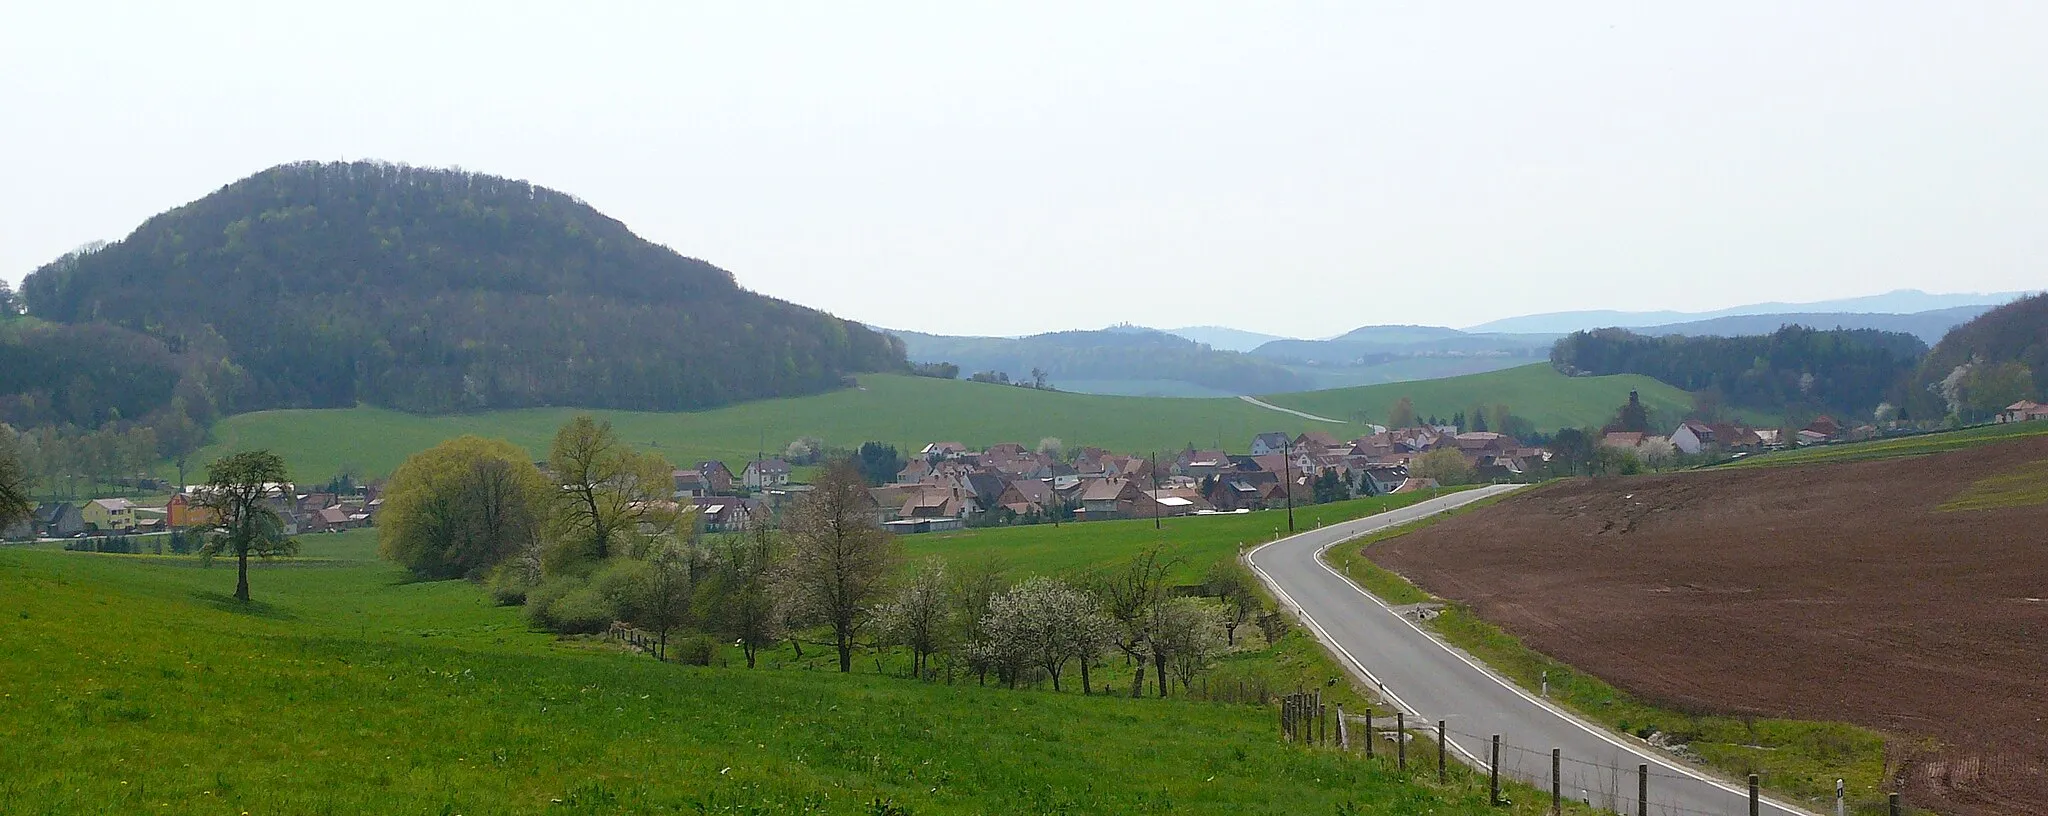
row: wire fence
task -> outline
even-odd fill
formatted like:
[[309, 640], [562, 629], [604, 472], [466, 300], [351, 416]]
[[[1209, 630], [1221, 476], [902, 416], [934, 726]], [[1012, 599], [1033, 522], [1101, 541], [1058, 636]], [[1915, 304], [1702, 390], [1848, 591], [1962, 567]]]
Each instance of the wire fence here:
[[[1781, 813], [1760, 794], [1771, 780], [1751, 775], [1746, 796], [1740, 791], [1728, 795], [1729, 806], [1717, 809], [1700, 808], [1696, 796], [1706, 779], [1617, 748], [1610, 757], [1571, 756], [1556, 748], [1519, 745], [1493, 734], [1482, 734], [1450, 727], [1447, 721], [1424, 722], [1400, 712], [1350, 712], [1323, 702], [1318, 691], [1280, 696], [1279, 721], [1281, 739], [1291, 742], [1346, 751], [1410, 776], [1418, 783], [1486, 791], [1494, 804], [1507, 804], [1510, 797], [1529, 795], [1528, 784], [1554, 814], [1568, 805], [1643, 816], [1740, 816], [1747, 813]], [[1838, 800], [1796, 803], [1803, 808], [1825, 814], [1900, 814], [1902, 806], [1896, 793], [1881, 797], [1853, 796], [1844, 790]]]

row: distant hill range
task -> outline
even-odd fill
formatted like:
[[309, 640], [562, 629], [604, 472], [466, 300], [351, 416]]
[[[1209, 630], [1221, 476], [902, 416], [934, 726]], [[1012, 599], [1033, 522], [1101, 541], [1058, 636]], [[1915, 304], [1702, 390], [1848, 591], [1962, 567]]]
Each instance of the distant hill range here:
[[1220, 326], [1194, 326], [1166, 330], [1166, 333], [1208, 345], [1215, 349], [1226, 351], [1249, 352], [1269, 342], [1288, 339], [1280, 336]]
[[1466, 331], [1484, 333], [1563, 333], [1609, 327], [1632, 328], [1662, 327], [1739, 316], [1865, 314], [1906, 315], [1971, 306], [1991, 307], [2011, 301], [2028, 293], [2023, 292], [1932, 294], [1911, 288], [1882, 294], [1797, 304], [1777, 302], [1759, 303], [1703, 312], [1658, 311], [1636, 312], [1603, 310], [1559, 312], [1512, 317], [1468, 327]]
[[[107, 359], [68, 358], [63, 366], [0, 367], [0, 420], [63, 425], [139, 419], [182, 397], [181, 412], [197, 417], [267, 408], [373, 405], [430, 414], [547, 405], [659, 410], [695, 409], [744, 400], [814, 393], [843, 386], [851, 373], [904, 370], [901, 343], [849, 320], [747, 291], [727, 271], [648, 241], [571, 195], [520, 181], [461, 171], [356, 162], [290, 164], [266, 170], [145, 221], [123, 240], [73, 253], [30, 274], [21, 291], [42, 327], [12, 334], [13, 347], [32, 362], [76, 335]], [[120, 371], [143, 366], [184, 372], [175, 393], [163, 376], [137, 401]], [[117, 418], [95, 413], [92, 406], [118, 394], [130, 402]]]

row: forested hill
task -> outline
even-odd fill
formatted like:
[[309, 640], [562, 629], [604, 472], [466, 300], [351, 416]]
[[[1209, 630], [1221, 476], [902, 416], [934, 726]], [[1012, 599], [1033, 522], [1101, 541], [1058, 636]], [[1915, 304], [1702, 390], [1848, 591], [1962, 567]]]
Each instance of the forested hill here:
[[2020, 399], [2048, 400], [2048, 294], [2036, 294], [1999, 307], [1951, 330], [1930, 352], [1902, 391], [1906, 406], [1916, 417], [1929, 418], [1951, 415], [1962, 421], [1982, 421]]
[[21, 288], [32, 316], [59, 323], [103, 323], [148, 335], [182, 358], [231, 361], [203, 382], [206, 398], [226, 410], [375, 404], [415, 412], [447, 412], [544, 405], [671, 410], [822, 391], [839, 385], [850, 372], [902, 369], [905, 363], [900, 342], [852, 322], [743, 290], [726, 271], [648, 241], [572, 196], [524, 182], [465, 172], [359, 162], [291, 164], [272, 168], [148, 220], [124, 240], [67, 256], [32, 273]]
[[1786, 326], [1771, 334], [1733, 337], [1644, 336], [1620, 328], [1577, 332], [1557, 341], [1551, 352], [1551, 364], [1566, 374], [1643, 374], [1688, 391], [1702, 392], [1705, 403], [1719, 402], [1754, 410], [1802, 417], [1828, 411], [1840, 418], [1870, 415], [1928, 351], [1924, 342], [1910, 334], [1863, 329], [1816, 330], [1802, 326]]

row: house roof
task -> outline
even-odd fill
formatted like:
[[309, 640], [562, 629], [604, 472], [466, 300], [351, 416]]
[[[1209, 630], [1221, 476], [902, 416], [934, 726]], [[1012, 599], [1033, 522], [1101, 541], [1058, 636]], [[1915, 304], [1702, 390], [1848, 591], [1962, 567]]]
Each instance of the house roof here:
[[130, 500], [123, 498], [113, 498], [111, 499], [93, 499], [90, 503], [98, 505], [110, 511], [132, 510], [135, 506]]
[[2042, 404], [2027, 399], [2023, 399], [2007, 407], [2005, 410], [2010, 411], [2029, 411], [2035, 409], [2042, 408]]
[[1117, 478], [1085, 480], [1081, 496], [1082, 501], [1101, 501], [1118, 499], [1130, 484], [1129, 480]]
[[1256, 435], [1253, 441], [1255, 445], [1261, 442], [1272, 448], [1285, 448], [1291, 439], [1286, 434], [1279, 432], [1269, 432]]
[[749, 463], [749, 468], [754, 468], [764, 472], [786, 472], [790, 470], [790, 466], [787, 462], [780, 459], [767, 459]]

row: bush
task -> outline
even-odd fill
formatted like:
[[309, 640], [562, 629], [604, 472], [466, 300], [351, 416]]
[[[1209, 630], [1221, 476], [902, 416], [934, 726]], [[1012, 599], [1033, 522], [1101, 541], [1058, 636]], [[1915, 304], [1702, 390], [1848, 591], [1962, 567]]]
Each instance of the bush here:
[[638, 621], [646, 607], [652, 585], [651, 566], [645, 561], [627, 558], [615, 558], [606, 562], [593, 573], [588, 585], [600, 603], [614, 616], [605, 622], [606, 626], [613, 620]]
[[572, 591], [549, 604], [547, 608], [547, 615], [554, 631], [564, 634], [595, 634], [605, 631], [618, 619], [617, 610], [594, 587], [584, 586]]
[[582, 581], [573, 578], [559, 577], [544, 582], [524, 592], [525, 616], [530, 626], [538, 629], [558, 631], [551, 613], [551, 609], [555, 602], [581, 587]]
[[669, 651], [675, 661], [683, 664], [703, 666], [710, 665], [716, 650], [716, 643], [709, 635], [696, 635], [683, 638], [671, 638]]

